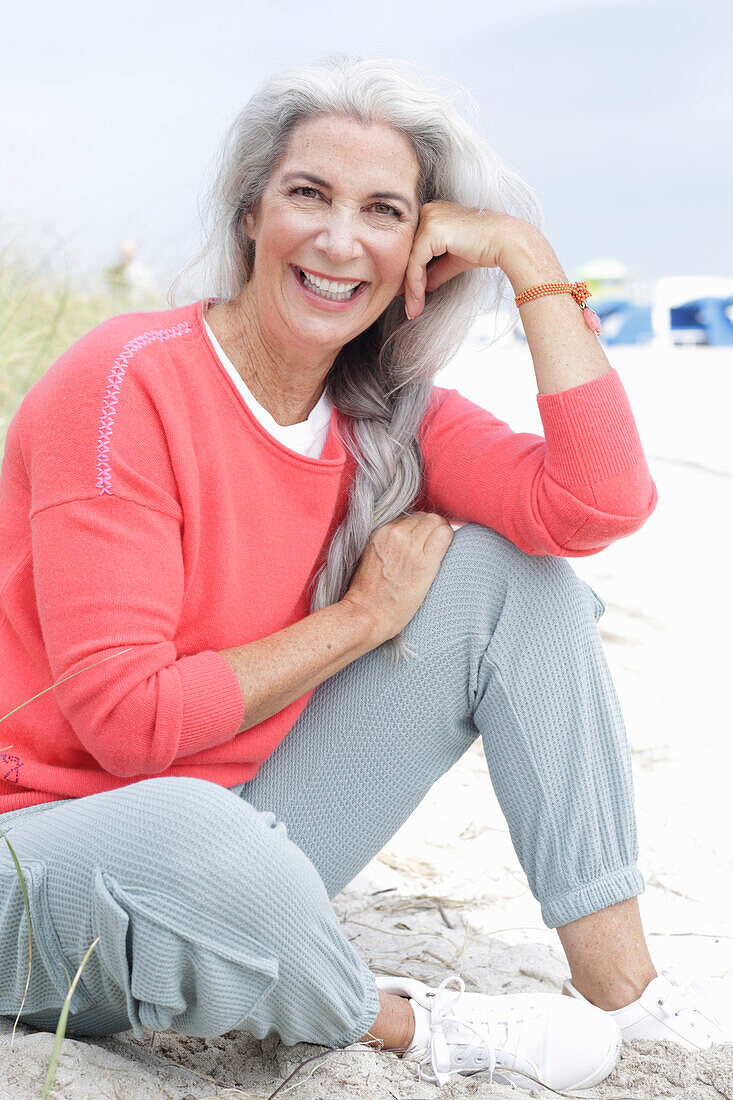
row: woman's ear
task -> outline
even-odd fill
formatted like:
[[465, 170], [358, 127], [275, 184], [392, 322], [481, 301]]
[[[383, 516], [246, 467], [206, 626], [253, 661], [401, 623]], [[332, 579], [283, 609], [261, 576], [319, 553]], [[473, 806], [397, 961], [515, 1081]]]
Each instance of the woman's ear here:
[[243, 217], [243, 224], [246, 235], [252, 240], [255, 241], [256, 220], [251, 212], [247, 211]]

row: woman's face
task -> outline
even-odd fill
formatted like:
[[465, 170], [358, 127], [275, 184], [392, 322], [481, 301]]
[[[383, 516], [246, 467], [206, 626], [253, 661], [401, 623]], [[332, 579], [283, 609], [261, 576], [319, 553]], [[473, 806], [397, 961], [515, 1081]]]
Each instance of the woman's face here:
[[[246, 232], [256, 243], [256, 258], [248, 289], [254, 293], [259, 320], [272, 339], [284, 344], [296, 344], [332, 354], [373, 323], [400, 291], [419, 218], [416, 189], [419, 166], [408, 139], [385, 125], [364, 125], [338, 116], [323, 116], [300, 124], [293, 132], [286, 156], [269, 181], [257, 216], [245, 215]], [[339, 291], [337, 300], [329, 300], [303, 284], [301, 271], [358, 287], [349, 298]]]

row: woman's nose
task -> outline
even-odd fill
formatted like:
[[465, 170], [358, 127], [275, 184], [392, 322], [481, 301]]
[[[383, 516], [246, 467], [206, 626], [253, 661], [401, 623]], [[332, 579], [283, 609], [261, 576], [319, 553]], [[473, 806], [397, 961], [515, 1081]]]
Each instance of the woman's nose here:
[[346, 262], [363, 253], [363, 249], [359, 236], [358, 226], [353, 218], [347, 212], [339, 213], [331, 212], [328, 216], [316, 239], [316, 246], [334, 262]]

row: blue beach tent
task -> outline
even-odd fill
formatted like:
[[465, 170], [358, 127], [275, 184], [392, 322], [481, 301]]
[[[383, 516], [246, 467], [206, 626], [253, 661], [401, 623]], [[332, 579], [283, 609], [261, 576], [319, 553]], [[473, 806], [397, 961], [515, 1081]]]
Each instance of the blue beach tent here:
[[725, 311], [733, 307], [733, 296], [726, 299], [709, 296], [702, 297], [670, 308], [670, 326], [673, 335], [675, 330], [699, 330], [704, 332], [706, 338], [703, 342], [713, 346], [733, 345], [733, 324]]

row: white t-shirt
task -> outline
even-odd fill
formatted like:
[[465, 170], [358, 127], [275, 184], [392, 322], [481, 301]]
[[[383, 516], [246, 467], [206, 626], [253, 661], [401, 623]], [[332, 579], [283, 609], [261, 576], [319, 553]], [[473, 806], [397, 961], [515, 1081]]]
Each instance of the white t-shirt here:
[[305, 421], [291, 425], [279, 425], [269, 412], [255, 398], [223, 350], [205, 319], [204, 324], [210, 340], [217, 354], [249, 408], [268, 433], [288, 448], [309, 457], [320, 458], [328, 434], [333, 407], [325, 391]]

